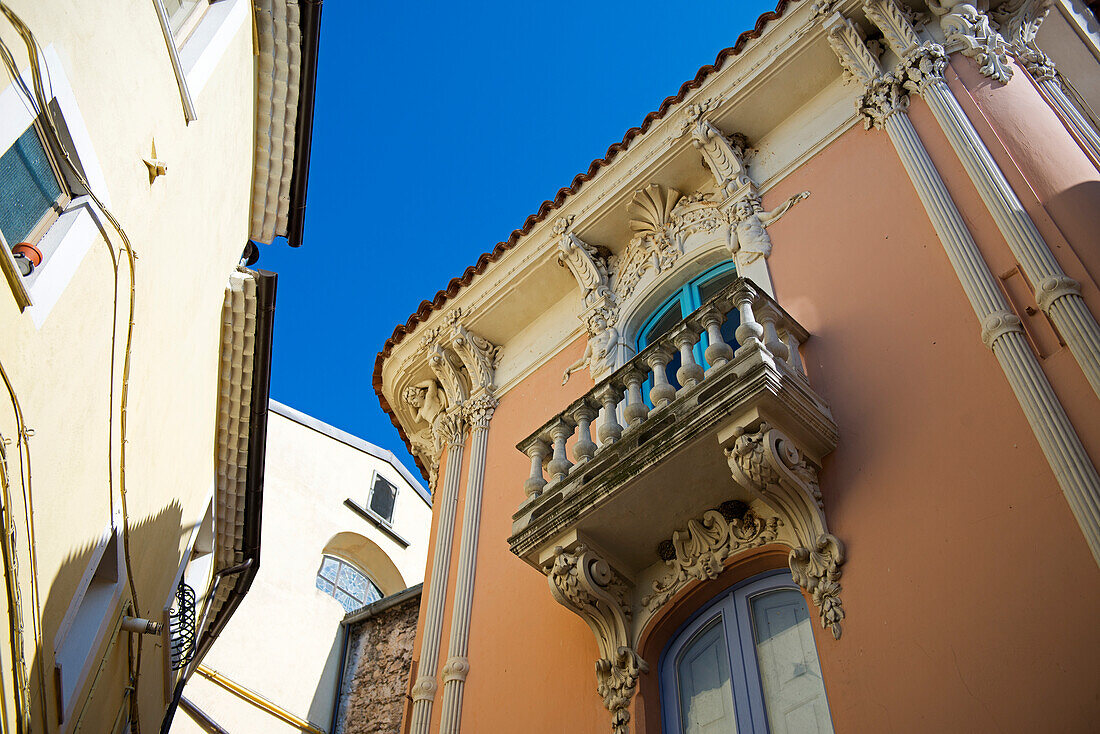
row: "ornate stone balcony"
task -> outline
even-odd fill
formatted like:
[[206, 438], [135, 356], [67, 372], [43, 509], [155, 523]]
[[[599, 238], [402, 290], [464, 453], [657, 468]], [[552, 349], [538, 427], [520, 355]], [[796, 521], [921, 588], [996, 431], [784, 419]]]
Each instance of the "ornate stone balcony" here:
[[[531, 474], [524, 485], [527, 498], [513, 517], [511, 551], [548, 576], [553, 597], [586, 619], [598, 637], [602, 660], [596, 665], [599, 689], [619, 728], [638, 675], [647, 668], [636, 652], [638, 636], [659, 608], [693, 581], [717, 577], [727, 559], [749, 548], [775, 542], [790, 547], [789, 560], [794, 579], [810, 593], [825, 625], [839, 638], [843, 613], [839, 597], [843, 544], [828, 532], [816, 476], [822, 458], [837, 446], [837, 430], [826, 403], [811, 389], [798, 350], [809, 334], [753, 282], [739, 278], [516, 446], [531, 459]], [[736, 346], [722, 340], [722, 325], [736, 319]], [[670, 382], [665, 371], [678, 353], [677, 387]], [[697, 362], [695, 349], [705, 333], [704, 365]]]

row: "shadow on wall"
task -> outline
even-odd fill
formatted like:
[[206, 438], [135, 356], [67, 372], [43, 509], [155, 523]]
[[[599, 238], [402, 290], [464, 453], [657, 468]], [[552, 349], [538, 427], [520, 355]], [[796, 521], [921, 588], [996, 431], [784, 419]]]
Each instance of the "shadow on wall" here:
[[[112, 568], [114, 547], [110, 543], [99, 553], [100, 538], [86, 541], [71, 549], [45, 592], [42, 607], [42, 646], [50, 655], [35, 650], [32, 621], [27, 615], [33, 607], [28, 580], [30, 571], [25, 552], [20, 552], [20, 589], [24, 610], [24, 653], [28, 662], [28, 677], [34, 721], [43, 721], [43, 694], [45, 698], [45, 714], [55, 726], [58, 721], [59, 698], [58, 681], [54, 667], [54, 652], [60, 626], [71, 606], [89, 566], [95, 561], [100, 573], [99, 580], [119, 589], [117, 602], [104, 604], [105, 611], [88, 614], [91, 623], [73, 624], [64, 642], [78, 649], [91, 648], [82, 669], [63, 671], [79, 684], [74, 698], [77, 702], [67, 720], [79, 721], [97, 731], [110, 732], [123, 708], [125, 687], [128, 681], [128, 639], [118, 632], [119, 623], [131, 600], [124, 562], [120, 553], [116, 568]], [[178, 564], [178, 545], [170, 548], [164, 544], [167, 538], [179, 539], [185, 534], [181, 526], [182, 508], [175, 500], [155, 515], [130, 526], [130, 544], [142, 616], [158, 621]], [[143, 642], [141, 699], [148, 702], [152, 693], [159, 702], [163, 697], [158, 676], [147, 672], [162, 670], [163, 646], [159, 637], [146, 636]], [[160, 712], [145, 705], [141, 722], [147, 729], [160, 727]], [[158, 575], [153, 565], [162, 557], [173, 564]], [[41, 547], [55, 540], [39, 536], [35, 539]], [[141, 580], [157, 574], [156, 584], [142, 584]], [[117, 540], [121, 551], [122, 536], [120, 531]], [[81, 694], [86, 691], [89, 695], [82, 702]], [[21, 551], [27, 548], [23, 539]]]
[[332, 722], [334, 708], [336, 701], [336, 689], [340, 666], [343, 661], [343, 648], [345, 629], [342, 625], [336, 624], [335, 634], [309, 708], [307, 719], [316, 726], [331, 733], [330, 727]]
[[1094, 281], [1100, 282], [1100, 251], [1095, 242], [1096, 213], [1100, 208], [1100, 181], [1087, 181], [1071, 187], [1058, 193], [1046, 203], [1046, 209], [1067, 240], [1075, 244], [1075, 252]]

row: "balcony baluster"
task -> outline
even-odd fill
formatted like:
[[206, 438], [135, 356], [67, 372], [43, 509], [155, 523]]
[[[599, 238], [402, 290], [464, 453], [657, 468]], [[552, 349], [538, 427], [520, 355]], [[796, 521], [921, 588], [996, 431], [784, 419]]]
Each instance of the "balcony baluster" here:
[[598, 410], [589, 401], [583, 400], [573, 411], [572, 416], [578, 427], [577, 434], [578, 438], [573, 448], [574, 460], [576, 464], [582, 464], [590, 460], [596, 451], [597, 447], [591, 436], [591, 425], [598, 415]]
[[708, 335], [709, 344], [704, 352], [704, 356], [709, 366], [708, 372], [724, 365], [734, 358], [734, 349], [724, 341], [721, 328], [727, 316], [715, 305], [711, 305], [702, 313], [700, 319]]
[[547, 483], [544, 474], [544, 463], [550, 452], [550, 447], [546, 442], [538, 438], [533, 438], [525, 448], [525, 453], [532, 459], [531, 474], [524, 484], [525, 495], [530, 499], [539, 497]]
[[568, 459], [566, 453], [566, 442], [573, 432], [573, 425], [564, 417], [560, 417], [552, 426], [550, 430], [553, 442], [553, 455], [547, 467], [551, 477], [551, 483], [559, 482], [566, 477], [573, 464]]
[[676, 374], [676, 378], [681, 386], [681, 390], [687, 390], [695, 387], [704, 379], [704, 368], [695, 361], [694, 348], [702, 331], [687, 319], [670, 332], [670, 337], [680, 352], [681, 358], [681, 365]]
[[648, 376], [648, 370], [636, 369], [627, 373], [623, 378], [627, 388], [627, 399], [623, 414], [628, 425], [627, 430], [633, 429], [640, 425], [648, 416], [649, 410], [643, 399], [641, 386]]
[[608, 380], [606, 384], [597, 390], [594, 396], [603, 406], [604, 420], [598, 430], [598, 437], [602, 445], [613, 444], [622, 437], [622, 426], [618, 423], [617, 407], [623, 396], [621, 388], [614, 384], [614, 380]]
[[676, 397], [676, 389], [667, 381], [666, 368], [672, 357], [672, 352], [662, 346], [656, 346], [645, 360], [653, 372], [653, 384], [649, 393], [650, 400], [655, 409], [667, 406]]

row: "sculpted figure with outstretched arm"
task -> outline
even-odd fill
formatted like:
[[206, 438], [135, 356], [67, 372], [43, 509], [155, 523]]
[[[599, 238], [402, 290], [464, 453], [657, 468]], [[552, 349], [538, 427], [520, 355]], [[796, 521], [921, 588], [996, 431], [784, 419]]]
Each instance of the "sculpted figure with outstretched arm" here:
[[766, 258], [770, 255], [772, 244], [766, 228], [778, 220], [797, 203], [810, 195], [810, 191], [804, 191], [791, 197], [777, 208], [769, 212], [760, 211], [758, 202], [748, 199], [737, 202], [734, 209], [734, 220], [731, 224], [729, 246], [731, 254], [742, 264], [748, 264], [762, 256]]
[[566, 384], [571, 374], [588, 366], [594, 379], [598, 376], [605, 374], [614, 368], [615, 350], [619, 342], [619, 334], [616, 328], [609, 325], [604, 317], [598, 315], [593, 318], [592, 325], [593, 334], [589, 339], [584, 353], [581, 358], [568, 367], [563, 374], [562, 385]]

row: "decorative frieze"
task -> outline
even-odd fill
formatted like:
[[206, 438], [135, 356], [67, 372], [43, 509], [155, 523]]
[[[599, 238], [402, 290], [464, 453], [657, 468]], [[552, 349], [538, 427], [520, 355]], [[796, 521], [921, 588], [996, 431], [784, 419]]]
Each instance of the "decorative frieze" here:
[[717, 578], [724, 568], [726, 560], [741, 550], [761, 546], [776, 540], [781, 521], [778, 517], [761, 518], [740, 502], [732, 501], [721, 504], [718, 509], [706, 511], [700, 518], [689, 520], [685, 529], [676, 531], [668, 543], [670, 547], [660, 549], [672, 557], [666, 558], [666, 564], [672, 569], [671, 573], [652, 583], [653, 593], [643, 596], [642, 605], [652, 612], [668, 601], [690, 582]]

